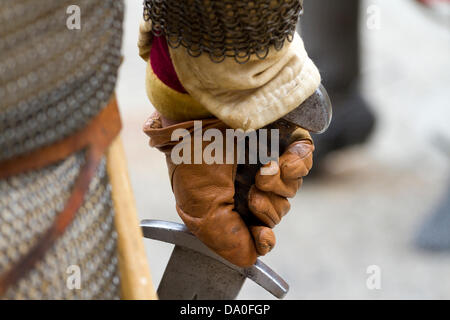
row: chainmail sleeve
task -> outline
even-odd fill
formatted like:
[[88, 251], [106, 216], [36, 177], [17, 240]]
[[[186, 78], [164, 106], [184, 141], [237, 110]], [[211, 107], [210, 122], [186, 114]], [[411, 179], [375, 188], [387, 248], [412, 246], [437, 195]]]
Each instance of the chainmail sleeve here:
[[[121, 58], [122, 24], [124, 9], [123, 1], [113, 0], [92, 1], [88, 0], [75, 1], [81, 10], [81, 30], [69, 30], [66, 25], [67, 9], [74, 2], [67, 0], [1, 0], [0, 12], [0, 162], [22, 156], [66, 138], [84, 127], [106, 107], [114, 90]], [[0, 298], [12, 299], [120, 299], [120, 279], [117, 254], [117, 235], [114, 225], [114, 211], [109, 180], [106, 170], [106, 161], [104, 157], [91, 180], [82, 205], [71, 225], [46, 253], [43, 259]], [[34, 245], [48, 229], [58, 212], [62, 209], [85, 162], [84, 151], [79, 151], [62, 160], [42, 168], [25, 172], [0, 180], [0, 274], [13, 267]], [[68, 272], [70, 266], [77, 266], [81, 272], [81, 289], [77, 290], [67, 286]]]
[[253, 54], [262, 59], [266, 58], [271, 47], [281, 50], [285, 43], [285, 40], [292, 41], [298, 19], [303, 7], [303, 0], [259, 0], [255, 1], [223, 0], [219, 1], [209, 0], [187, 0], [183, 1], [175, 0], [144, 0], [144, 20], [152, 22], [153, 33], [157, 36], [165, 35], [171, 48], [184, 47], [191, 56], [197, 57], [204, 53], [209, 55], [214, 62], [221, 62], [227, 57], [231, 57], [240, 63], [246, 63]]

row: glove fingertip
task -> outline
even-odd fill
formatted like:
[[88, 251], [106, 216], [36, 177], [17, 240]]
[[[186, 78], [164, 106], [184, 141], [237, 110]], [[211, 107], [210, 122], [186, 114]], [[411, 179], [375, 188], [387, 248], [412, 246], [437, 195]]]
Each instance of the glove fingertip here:
[[276, 239], [273, 230], [267, 227], [261, 226], [253, 226], [251, 227], [250, 228], [251, 232], [255, 241], [255, 245], [257, 252], [260, 256], [263, 256], [270, 252], [274, 247], [276, 243]]

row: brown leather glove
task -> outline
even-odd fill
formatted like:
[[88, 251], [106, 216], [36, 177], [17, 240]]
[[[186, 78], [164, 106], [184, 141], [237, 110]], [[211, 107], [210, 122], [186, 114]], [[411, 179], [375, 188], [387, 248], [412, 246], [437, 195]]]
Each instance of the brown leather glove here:
[[[159, 116], [156, 112], [147, 122], [144, 127], [144, 131], [150, 138], [150, 145], [165, 153], [173, 190], [177, 203], [176, 207], [179, 215], [190, 231], [209, 247], [224, 258], [236, 265], [244, 267], [253, 265], [256, 261], [258, 255], [263, 255], [271, 250], [275, 243], [275, 237], [271, 228], [275, 223], [264, 226], [247, 226], [241, 217], [234, 209], [234, 183], [237, 164], [189, 164], [184, 163], [176, 165], [172, 162], [171, 155], [172, 150], [179, 142], [171, 141], [172, 133], [177, 129], [186, 129], [193, 138], [194, 120], [163, 127]], [[279, 174], [269, 177], [259, 177], [256, 183], [251, 200], [253, 211], [262, 218], [274, 216], [273, 209], [281, 219], [290, 207], [286, 199], [273, 192], [274, 187], [282, 184], [291, 191], [288, 196], [293, 196], [300, 185], [297, 176], [303, 171], [290, 168], [297, 160], [297, 147], [280, 157], [280, 165], [282, 169]], [[212, 128], [220, 130], [225, 137], [225, 131], [228, 127], [222, 122], [216, 119], [202, 120], [202, 132]], [[191, 138], [191, 153], [194, 153], [194, 142]], [[211, 143], [203, 142], [202, 150]], [[226, 150], [223, 150], [223, 157], [225, 163]], [[191, 161], [195, 160], [191, 154]], [[283, 192], [283, 197], [288, 194]], [[273, 218], [279, 222], [279, 218]], [[287, 169], [285, 174], [283, 168]]]
[[[174, 164], [171, 158], [172, 149], [179, 143], [171, 140], [172, 133], [177, 129], [187, 129], [193, 138], [194, 121], [180, 123], [162, 128], [160, 117], [155, 113], [147, 122], [144, 127], [144, 131], [150, 138], [150, 145], [165, 153], [173, 191], [175, 195], [177, 212], [190, 231], [215, 252], [234, 264], [240, 266], [250, 266], [254, 264], [257, 258], [255, 243], [249, 229], [238, 213], [234, 210], [234, 181], [236, 170], [236, 164]], [[225, 131], [228, 127], [222, 122], [216, 119], [202, 120], [203, 131], [214, 128], [220, 130], [225, 135]], [[194, 139], [191, 139], [191, 152], [194, 153]], [[211, 142], [203, 142], [203, 149]], [[226, 152], [223, 153], [225, 163]]]

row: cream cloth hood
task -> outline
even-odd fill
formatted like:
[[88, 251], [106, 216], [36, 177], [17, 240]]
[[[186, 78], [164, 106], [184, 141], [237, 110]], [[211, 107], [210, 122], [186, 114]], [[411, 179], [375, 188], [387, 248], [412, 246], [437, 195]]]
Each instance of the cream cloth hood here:
[[176, 49], [169, 48], [174, 67], [181, 82], [189, 94], [215, 116], [233, 128], [247, 130], [258, 129], [279, 119], [297, 107], [316, 91], [321, 81], [320, 75], [317, 68], [308, 56], [301, 37], [296, 33], [292, 42], [286, 42], [282, 50], [271, 49], [267, 58], [262, 60], [253, 55], [248, 63], [239, 64], [232, 58], [227, 58], [221, 63], [213, 63], [207, 54], [203, 54], [199, 57], [191, 57], [183, 46]]

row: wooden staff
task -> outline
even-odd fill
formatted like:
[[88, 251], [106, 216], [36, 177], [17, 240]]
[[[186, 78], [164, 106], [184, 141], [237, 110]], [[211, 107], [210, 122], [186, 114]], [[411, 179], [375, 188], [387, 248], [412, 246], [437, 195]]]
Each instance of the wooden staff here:
[[115, 212], [115, 224], [118, 235], [118, 247], [119, 265], [121, 285], [121, 297], [125, 300], [156, 300], [157, 296], [153, 286], [148, 263], [145, 251], [142, 232], [139, 223], [135, 202], [128, 174], [127, 164], [124, 150], [121, 138], [117, 137], [108, 150], [107, 155], [107, 170], [112, 189], [112, 196]]

